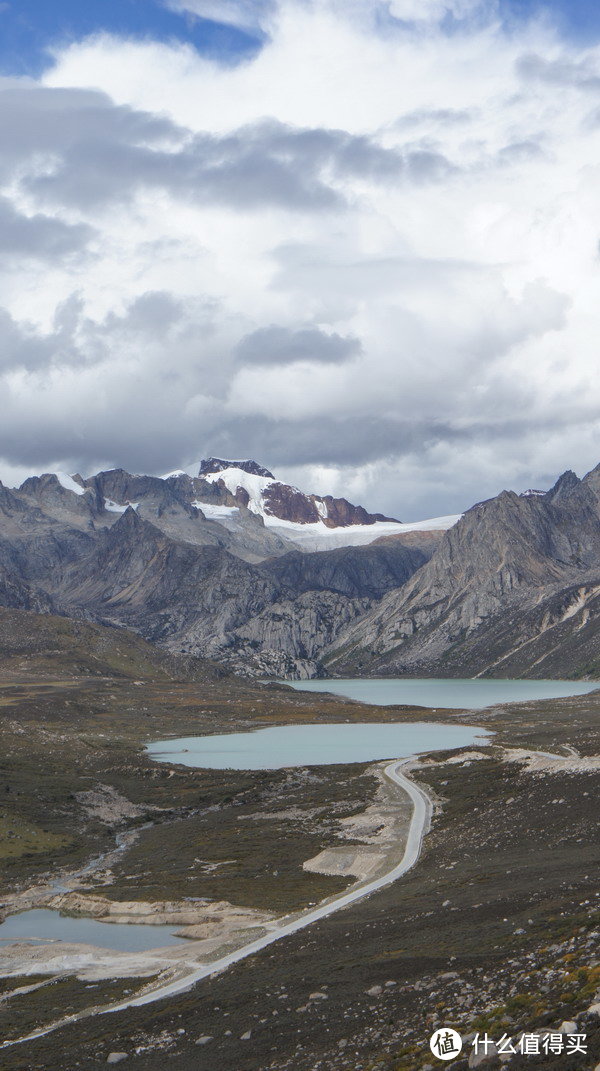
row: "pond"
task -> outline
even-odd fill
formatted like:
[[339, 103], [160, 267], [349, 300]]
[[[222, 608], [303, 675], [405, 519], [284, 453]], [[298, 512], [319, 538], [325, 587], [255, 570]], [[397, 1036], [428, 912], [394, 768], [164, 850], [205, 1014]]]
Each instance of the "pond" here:
[[0, 926], [0, 948], [6, 943], [31, 939], [37, 942], [53, 940], [90, 945], [115, 951], [138, 952], [180, 943], [182, 938], [174, 936], [174, 930], [181, 929], [179, 925], [168, 926], [158, 925], [104, 923], [93, 919], [63, 916], [59, 912], [47, 909], [35, 909], [9, 916]]
[[153, 759], [173, 762], [193, 767], [217, 769], [272, 769], [311, 765], [329, 765], [408, 757], [419, 752], [453, 749], [476, 744], [480, 746], [488, 742], [490, 734], [474, 726], [416, 722], [412, 723], [349, 723], [294, 725], [266, 728], [254, 731], [166, 740], [151, 743], [147, 749]]
[[600, 688], [600, 682], [549, 680], [455, 679], [428, 678], [424, 679], [394, 678], [375, 679], [357, 678], [353, 679], [329, 679], [279, 682], [301, 691], [328, 692], [358, 701], [375, 705], [415, 705], [436, 709], [480, 709], [497, 704], [558, 698], [586, 694]]

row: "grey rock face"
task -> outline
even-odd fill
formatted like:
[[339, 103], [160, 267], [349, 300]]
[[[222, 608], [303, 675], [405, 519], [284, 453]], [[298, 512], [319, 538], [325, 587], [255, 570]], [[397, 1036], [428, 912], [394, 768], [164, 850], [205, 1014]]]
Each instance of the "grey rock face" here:
[[224, 471], [229, 468], [237, 468], [249, 474], [274, 479], [273, 473], [253, 460], [228, 460], [211, 457], [201, 461], [198, 475], [201, 477], [207, 474], [212, 474]]
[[425, 672], [440, 675], [465, 675], [472, 672], [505, 675], [516, 671], [536, 674], [535, 665], [542, 665], [547, 676], [549, 667], [544, 651], [555, 644], [557, 628], [570, 634], [579, 627], [588, 631], [573, 644], [589, 648], [588, 656], [595, 648], [593, 621], [597, 612], [596, 581], [600, 579], [600, 472], [596, 469], [582, 480], [567, 472], [545, 496], [519, 496], [509, 491], [472, 508], [445, 536], [435, 555], [406, 585], [389, 594], [357, 624], [342, 631], [338, 641], [345, 649], [325, 652], [325, 664], [334, 672], [411, 673]]
[[[597, 676], [600, 672], [600, 466], [581, 480], [567, 472], [547, 494], [520, 496], [509, 491], [473, 507], [441, 540], [438, 533], [410, 533], [364, 546], [304, 554], [264, 526], [263, 519], [240, 505], [225, 487], [195, 476], [177, 475], [164, 480], [115, 470], [76, 482], [82, 493], [67, 488], [52, 474], [28, 480], [17, 492], [0, 486], [0, 606], [55, 612], [128, 628], [173, 652], [210, 657], [243, 674], [309, 678], [326, 671], [340, 674], [470, 676]], [[206, 517], [201, 504], [229, 507]]]
[[[64, 487], [54, 474], [29, 479], [18, 492], [0, 488], [0, 603], [12, 607], [56, 612], [129, 628], [175, 652], [216, 658], [242, 673], [306, 677], [318, 674], [320, 651], [334, 642], [341, 629], [369, 610], [382, 595], [406, 581], [428, 556], [418, 548], [399, 545], [350, 548], [308, 555], [289, 548], [287, 541], [265, 527], [263, 518], [237, 505], [227, 489], [201, 479], [178, 474], [165, 480], [113, 470], [77, 483], [82, 493]], [[196, 504], [198, 494], [212, 496], [214, 505], [226, 506], [227, 526], [205, 516]]]

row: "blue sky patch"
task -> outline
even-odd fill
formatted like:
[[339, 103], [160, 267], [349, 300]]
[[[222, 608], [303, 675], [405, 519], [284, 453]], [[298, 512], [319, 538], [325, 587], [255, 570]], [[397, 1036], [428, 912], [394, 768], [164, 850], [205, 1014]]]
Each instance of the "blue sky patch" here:
[[47, 50], [51, 47], [79, 40], [96, 32], [107, 32], [124, 37], [164, 41], [175, 40], [190, 43], [201, 53], [229, 63], [238, 61], [252, 55], [262, 44], [256, 38], [234, 27], [167, 10], [158, 0], [20, 0], [0, 0], [0, 72], [5, 75], [38, 75], [52, 62]]
[[[38, 75], [52, 63], [48, 49], [103, 31], [129, 38], [187, 42], [203, 54], [229, 64], [249, 58], [259, 50], [263, 42], [251, 33], [234, 26], [171, 10], [160, 0], [53, 0], [0, 0], [0, 73], [7, 75]], [[600, 38], [600, 5], [597, 0], [500, 0], [499, 9], [509, 25], [541, 12], [550, 14], [564, 35], [573, 40], [593, 43]], [[447, 28], [450, 33], [454, 28], [454, 20], [450, 19]]]
[[595, 43], [600, 36], [600, 5], [597, 0], [500, 0], [500, 12], [509, 15], [527, 18], [540, 13], [545, 13], [550, 15], [565, 35], [580, 42], [590, 38], [590, 44]]

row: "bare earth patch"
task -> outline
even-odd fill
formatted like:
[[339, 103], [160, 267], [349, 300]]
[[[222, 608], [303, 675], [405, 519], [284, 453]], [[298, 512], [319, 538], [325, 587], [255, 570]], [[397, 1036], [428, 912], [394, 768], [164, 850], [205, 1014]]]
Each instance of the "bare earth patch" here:
[[340, 819], [336, 836], [342, 839], [360, 842], [351, 846], [327, 848], [302, 864], [305, 871], [338, 876], [353, 876], [359, 879], [375, 876], [382, 867], [389, 868], [390, 855], [401, 857], [404, 852], [413, 806], [405, 795], [391, 789], [389, 782], [383, 776], [383, 763], [370, 768], [369, 772], [377, 777], [380, 783], [376, 793], [374, 803], [366, 807], [361, 813]]
[[82, 805], [88, 816], [110, 825], [118, 824], [128, 819], [135, 819], [147, 813], [148, 808], [134, 804], [110, 785], [102, 784], [91, 790], [75, 793], [75, 799]]
[[543, 774], [586, 773], [600, 770], [600, 755], [581, 756], [576, 753], [564, 757], [554, 758], [522, 749], [507, 749], [504, 753], [505, 761], [516, 762], [524, 764], [524, 772]]

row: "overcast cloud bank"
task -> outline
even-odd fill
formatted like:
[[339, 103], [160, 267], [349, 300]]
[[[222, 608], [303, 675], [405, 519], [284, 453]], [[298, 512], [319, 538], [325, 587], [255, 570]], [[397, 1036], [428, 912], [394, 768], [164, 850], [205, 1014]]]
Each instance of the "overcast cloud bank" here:
[[[208, 454], [255, 457], [277, 473], [312, 490], [345, 494], [403, 519], [457, 511], [503, 487], [547, 486], [566, 466], [585, 471], [600, 460], [596, 341], [600, 334], [599, 270], [600, 50], [563, 41], [549, 25], [502, 26], [493, 6], [465, 0], [396, 0], [392, 3], [283, 0], [277, 3], [219, 3], [221, 19], [265, 36], [262, 50], [237, 66], [201, 58], [191, 47], [158, 42], [136, 43], [100, 34], [58, 52], [42, 80], [0, 79], [0, 376], [4, 403], [0, 434], [1, 474], [6, 483], [51, 466], [85, 473], [111, 465], [161, 473]], [[204, 0], [173, 0], [172, 6], [205, 16], [218, 6]]]

